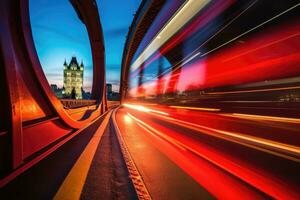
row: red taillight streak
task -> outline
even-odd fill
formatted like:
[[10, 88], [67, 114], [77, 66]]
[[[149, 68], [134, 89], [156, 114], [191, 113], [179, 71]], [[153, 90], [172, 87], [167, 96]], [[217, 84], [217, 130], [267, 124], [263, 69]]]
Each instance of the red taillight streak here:
[[[242, 181], [228, 174], [219, 168], [194, 154], [189, 151], [183, 150], [186, 149], [178, 144], [180, 143], [174, 143], [174, 140], [166, 140], [166, 137], [157, 134], [150, 130], [137, 121], [137, 125], [143, 129], [145, 134], [145, 132], [150, 133], [145, 136], [152, 137], [151, 143], [188, 174], [201, 185], [206, 188], [209, 192], [215, 196], [220, 199], [238, 199], [243, 195], [246, 197], [243, 199], [261, 199], [263, 198], [259, 192], [250, 187]], [[142, 133], [142, 131], [135, 128], [135, 129], [130, 131], [136, 131]], [[123, 111], [122, 114], [119, 114], [119, 118], [122, 119]], [[120, 119], [117, 123], [122, 123]], [[123, 133], [124, 134], [130, 134], [128, 133]]]
[[[196, 142], [188, 138], [183, 137], [179, 132], [175, 132], [161, 125], [154, 123], [150, 120], [145, 118], [143, 122], [150, 124], [150, 126], [174, 139], [178, 141], [177, 143], [182, 145], [185, 148], [218, 166], [243, 180], [244, 181], [264, 192], [269, 195], [275, 198], [282, 199], [291, 199], [300, 198], [300, 194], [293, 190], [294, 186], [292, 186], [278, 179], [271, 174], [267, 172], [249, 165], [243, 161], [239, 159], [239, 160], [223, 152], [220, 152], [213, 149], [206, 145], [200, 145]], [[162, 119], [165, 119], [165, 117], [158, 116]]]
[[[217, 54], [204, 60], [186, 66], [179, 71], [174, 71], [160, 78], [156, 82], [156, 84], [167, 89], [163, 91], [157, 91], [167, 93], [183, 90], [187, 91], [192, 90], [229, 85], [242, 84], [259, 81], [276, 79], [300, 75], [300, 68], [297, 66], [300, 65], [299, 53], [300, 47], [300, 36], [296, 28], [288, 26], [284, 31], [272, 33], [267, 36], [260, 36], [268, 43], [263, 45], [259, 44], [260, 39], [251, 39], [247, 45], [238, 45], [233, 48], [229, 49], [221, 54]], [[151, 82], [147, 82], [141, 86], [144, 90], [151, 89]], [[195, 74], [195, 77], [184, 77], [184, 73]], [[203, 74], [198, 75], [199, 68], [203, 68]], [[165, 81], [165, 77], [168, 77], [169, 81]], [[135, 94], [139, 96], [143, 96], [143, 94]], [[268, 60], [265, 56], [269, 56]]]

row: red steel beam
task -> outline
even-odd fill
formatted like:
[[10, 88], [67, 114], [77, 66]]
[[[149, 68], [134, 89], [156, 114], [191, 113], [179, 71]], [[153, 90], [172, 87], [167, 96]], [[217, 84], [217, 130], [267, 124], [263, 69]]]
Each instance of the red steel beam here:
[[[100, 116], [107, 110], [107, 106], [105, 86], [105, 72], [104, 47], [103, 34], [98, 11], [97, 5], [95, 0], [71, 0], [71, 3], [80, 17], [82, 21], [86, 26], [90, 40], [92, 52], [93, 64], [93, 82], [92, 97], [97, 103], [97, 107], [93, 113], [86, 119], [77, 120], [67, 113], [62, 104], [52, 91], [46, 78], [38, 57], [33, 40], [29, 15], [29, 0], [2, 0], [0, 3], [0, 10], [1, 14], [0, 23], [0, 62], [3, 73], [0, 74], [5, 89], [1, 94], [1, 99], [0, 112], [6, 112], [1, 114], [1, 123], [5, 124], [0, 127], [0, 144], [6, 144], [0, 146], [0, 157], [10, 154], [9, 159], [5, 160], [0, 159], [1, 166], [9, 166], [3, 169], [0, 167], [0, 187], [2, 180], [14, 173], [15, 169], [25, 165], [33, 160], [45, 150], [48, 146], [52, 144], [60, 138], [76, 130], [84, 127]], [[47, 130], [38, 134], [39, 138], [33, 137], [37, 134], [35, 130]], [[54, 123], [48, 121], [53, 118], [58, 118]], [[48, 123], [51, 123], [51, 128], [47, 129]]]

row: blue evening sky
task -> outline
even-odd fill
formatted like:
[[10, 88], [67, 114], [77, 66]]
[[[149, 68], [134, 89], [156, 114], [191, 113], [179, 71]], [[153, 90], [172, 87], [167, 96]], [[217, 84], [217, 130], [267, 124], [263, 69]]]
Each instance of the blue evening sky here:
[[101, 19], [104, 35], [105, 44], [106, 52], [106, 60], [107, 74], [106, 72], [107, 82], [113, 83], [113, 89], [118, 90], [119, 88], [121, 64], [122, 56], [124, 45], [128, 31], [130, 25], [133, 19], [134, 15], [140, 4], [141, 0], [97, 0], [97, 2]]
[[[56, 84], [61, 88], [63, 83], [63, 63], [65, 59], [69, 62], [72, 56], [76, 56], [79, 63], [82, 60], [85, 66], [84, 79], [84, 86], [85, 90], [90, 90], [92, 82], [92, 61], [90, 45], [88, 35], [85, 27], [78, 18], [68, 0], [30, 0], [30, 16], [34, 41], [41, 64], [48, 80], [50, 84]], [[97, 0], [102, 25], [104, 33], [105, 46], [106, 50], [106, 76], [107, 82], [113, 84], [113, 90], [118, 91], [120, 78], [120, 69], [125, 39], [130, 25], [141, 0]]]

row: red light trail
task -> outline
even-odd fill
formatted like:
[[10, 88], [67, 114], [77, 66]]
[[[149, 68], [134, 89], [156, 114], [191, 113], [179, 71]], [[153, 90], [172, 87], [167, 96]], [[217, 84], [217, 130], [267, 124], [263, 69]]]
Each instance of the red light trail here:
[[[275, 150], [275, 146], [271, 148], [264, 147], [260, 142], [265, 141], [263, 138], [256, 138], [256, 141], [251, 140], [245, 145], [241, 139], [234, 140], [230, 137], [219, 135], [222, 133], [232, 133], [231, 131], [219, 130], [212, 128], [205, 129], [203, 117], [207, 118], [207, 121], [211, 121], [211, 117], [217, 118], [222, 117], [222, 122], [225, 123], [229, 116], [223, 116], [217, 113], [208, 113], [196, 111], [182, 112], [183, 108], [178, 109], [159, 106], [148, 106], [147, 109], [152, 110], [152, 109], [159, 110], [163, 113], [169, 113], [168, 116], [157, 113], [134, 109], [136, 105], [119, 110], [117, 116], [118, 124], [121, 128], [128, 123], [128, 119], [121, 121], [124, 118], [131, 118], [130, 123], [134, 122], [144, 130], [131, 129], [132, 131], [137, 132], [151, 138], [153, 144], [181, 168], [203, 186], [218, 198], [224, 198], [237, 199], [241, 193], [247, 194], [248, 199], [256, 199], [263, 198], [252, 187], [256, 188], [266, 194], [275, 198], [282, 199], [298, 199], [300, 196], [296, 189], [298, 185], [282, 177], [267, 170], [265, 166], [260, 166], [250, 161], [257, 158], [236, 157], [236, 152], [231, 151], [234, 145], [245, 150], [239, 150], [245, 153], [249, 151], [249, 157], [256, 155], [270, 161], [272, 163], [278, 160], [287, 159], [293, 162], [300, 163], [299, 156], [298, 147], [294, 147], [298, 152], [291, 152], [290, 156]], [[213, 133], [217, 131], [217, 139], [225, 142], [228, 150], [224, 147], [218, 148], [211, 146], [210, 142], [205, 141], [211, 136], [216, 137]], [[236, 124], [238, 128], [242, 122], [232, 121], [227, 125]], [[239, 133], [235, 133], [239, 136], [253, 138], [252, 136]], [[251, 129], [251, 127], [244, 124], [242, 129]], [[270, 141], [270, 144], [265, 144], [266, 146], [279, 143]], [[286, 144], [282, 144], [279, 148], [285, 148]], [[166, 142], [172, 145], [170, 146], [163, 144]], [[226, 175], [226, 173], [234, 175], [233, 177]], [[218, 187], [214, 187], [216, 183], [220, 183]], [[190, 123], [191, 115], [194, 122]], [[130, 135], [130, 133], [125, 132], [124, 134]], [[284, 123], [290, 123], [286, 121], [281, 121]], [[191, 131], [185, 132], [188, 128]], [[197, 139], [198, 136], [204, 139]], [[257, 127], [259, 123], [254, 123]], [[189, 120], [184, 122], [182, 119]], [[215, 145], [220, 143], [216, 141]], [[203, 170], [208, 173], [202, 173]], [[285, 174], [290, 172], [284, 171]], [[203, 136], [203, 134], [209, 137]]]

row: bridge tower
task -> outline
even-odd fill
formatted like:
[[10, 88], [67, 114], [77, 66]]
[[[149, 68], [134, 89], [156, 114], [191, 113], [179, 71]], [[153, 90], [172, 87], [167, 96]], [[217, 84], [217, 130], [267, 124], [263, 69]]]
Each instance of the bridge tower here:
[[74, 88], [75, 91], [75, 98], [78, 99], [82, 99], [82, 94], [83, 80], [84, 66], [82, 61], [80, 65], [79, 65], [77, 61], [76, 57], [73, 57], [68, 65], [66, 61], [64, 63], [64, 81], [63, 85], [64, 89], [64, 92], [67, 97], [70, 97]]

